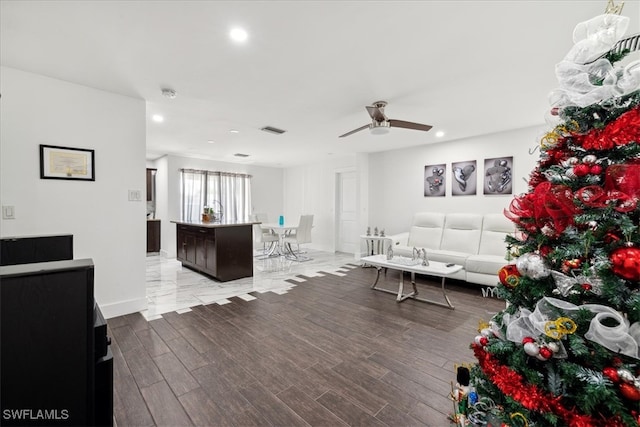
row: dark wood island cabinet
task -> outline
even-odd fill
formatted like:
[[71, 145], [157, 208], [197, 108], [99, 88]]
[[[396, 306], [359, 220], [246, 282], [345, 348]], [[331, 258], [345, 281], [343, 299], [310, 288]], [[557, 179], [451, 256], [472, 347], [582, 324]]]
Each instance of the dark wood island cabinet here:
[[193, 223], [173, 221], [177, 227], [177, 258], [184, 266], [209, 275], [220, 281], [228, 281], [253, 276], [253, 244], [252, 223]]

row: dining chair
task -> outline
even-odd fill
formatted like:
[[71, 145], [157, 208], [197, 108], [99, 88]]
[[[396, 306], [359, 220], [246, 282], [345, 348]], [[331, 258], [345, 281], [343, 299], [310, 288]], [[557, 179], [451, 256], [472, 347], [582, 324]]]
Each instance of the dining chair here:
[[[311, 232], [313, 225], [313, 219], [314, 215], [301, 215], [299, 221], [298, 227], [292, 233], [285, 235], [283, 240], [288, 258], [300, 261], [307, 261], [312, 259], [304, 255], [300, 251], [300, 244], [312, 243]], [[297, 245], [297, 251], [294, 251], [291, 246], [293, 244]]]
[[[254, 241], [263, 245], [262, 254], [263, 256], [267, 256], [273, 247], [279, 241], [279, 237], [269, 229], [265, 229], [261, 227], [261, 224], [253, 224]], [[252, 222], [258, 221], [256, 222], [264, 223], [268, 222], [268, 218], [267, 214], [257, 213], [250, 216]]]

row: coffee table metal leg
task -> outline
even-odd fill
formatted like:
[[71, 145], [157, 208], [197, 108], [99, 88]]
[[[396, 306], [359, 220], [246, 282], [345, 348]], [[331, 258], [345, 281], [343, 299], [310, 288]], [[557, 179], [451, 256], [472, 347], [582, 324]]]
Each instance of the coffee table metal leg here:
[[449, 308], [453, 309], [456, 307], [454, 307], [449, 299], [445, 289], [445, 277], [442, 277], [441, 285], [443, 293], [443, 295], [446, 301]]
[[400, 270], [400, 277], [397, 292], [390, 290], [376, 287], [379, 280], [382, 267], [375, 266], [377, 273], [375, 280], [370, 288], [375, 290], [397, 295], [395, 300], [399, 303], [404, 301], [409, 298], [419, 301], [428, 303], [452, 309], [456, 308], [451, 302], [446, 292], [445, 283], [446, 277], [441, 277], [441, 286], [445, 303], [424, 298], [417, 298], [418, 292], [415, 280], [415, 273], [410, 271], [411, 277], [411, 283], [413, 290], [412, 292], [405, 295], [403, 294], [404, 290], [404, 271]]
[[[418, 301], [425, 302], [444, 307], [446, 308], [455, 309], [455, 307], [451, 302], [446, 292], [445, 286], [445, 282], [446, 278], [442, 276], [441, 281], [441, 286], [443, 294], [444, 300], [445, 298], [446, 303], [441, 302], [422, 298], [413, 297], [414, 300]], [[415, 282], [414, 284], [414, 289], [415, 287]], [[417, 295], [417, 290], [416, 293]]]
[[371, 289], [384, 291], [384, 289], [382, 289], [376, 288], [380, 275], [380, 270], [381, 272], [382, 267], [375, 267], [377, 271], [377, 274], [374, 282], [371, 286]]
[[[388, 293], [396, 295], [399, 295], [398, 291], [395, 291], [376, 287], [380, 276], [381, 271], [383, 267], [374, 266], [370, 266], [376, 268], [377, 272], [376, 278], [374, 282], [371, 286], [370, 288], [374, 290]], [[401, 271], [400, 270], [401, 278], [403, 273], [402, 271]], [[386, 275], [386, 268], [384, 268], [385, 272]]]
[[404, 272], [401, 271], [400, 278], [399, 286], [396, 300], [397, 302], [401, 302], [407, 299], [408, 298], [414, 298], [417, 293], [417, 291], [415, 285], [415, 275], [412, 271], [411, 274], [411, 280], [413, 287], [414, 291], [408, 294], [404, 295], [403, 296], [404, 280]]

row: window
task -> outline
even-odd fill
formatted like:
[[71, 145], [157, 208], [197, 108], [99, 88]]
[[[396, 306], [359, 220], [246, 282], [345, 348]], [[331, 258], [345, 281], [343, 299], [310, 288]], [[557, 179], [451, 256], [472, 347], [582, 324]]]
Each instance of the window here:
[[188, 222], [199, 222], [203, 211], [205, 207], [212, 208], [217, 218], [232, 222], [239, 221], [248, 221], [251, 210], [251, 176], [244, 174], [187, 169], [181, 169], [181, 220]]

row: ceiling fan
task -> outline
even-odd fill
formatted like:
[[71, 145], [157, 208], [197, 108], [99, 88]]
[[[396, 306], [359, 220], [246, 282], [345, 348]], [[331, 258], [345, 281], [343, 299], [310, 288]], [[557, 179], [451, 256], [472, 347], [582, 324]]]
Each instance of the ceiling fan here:
[[345, 137], [368, 128], [374, 134], [381, 134], [388, 133], [390, 127], [394, 127], [425, 131], [430, 130], [433, 126], [400, 120], [390, 119], [384, 114], [384, 109], [387, 104], [387, 101], [378, 101], [373, 103], [373, 105], [365, 107], [372, 119], [371, 123], [358, 128], [339, 136], [340, 137]]

